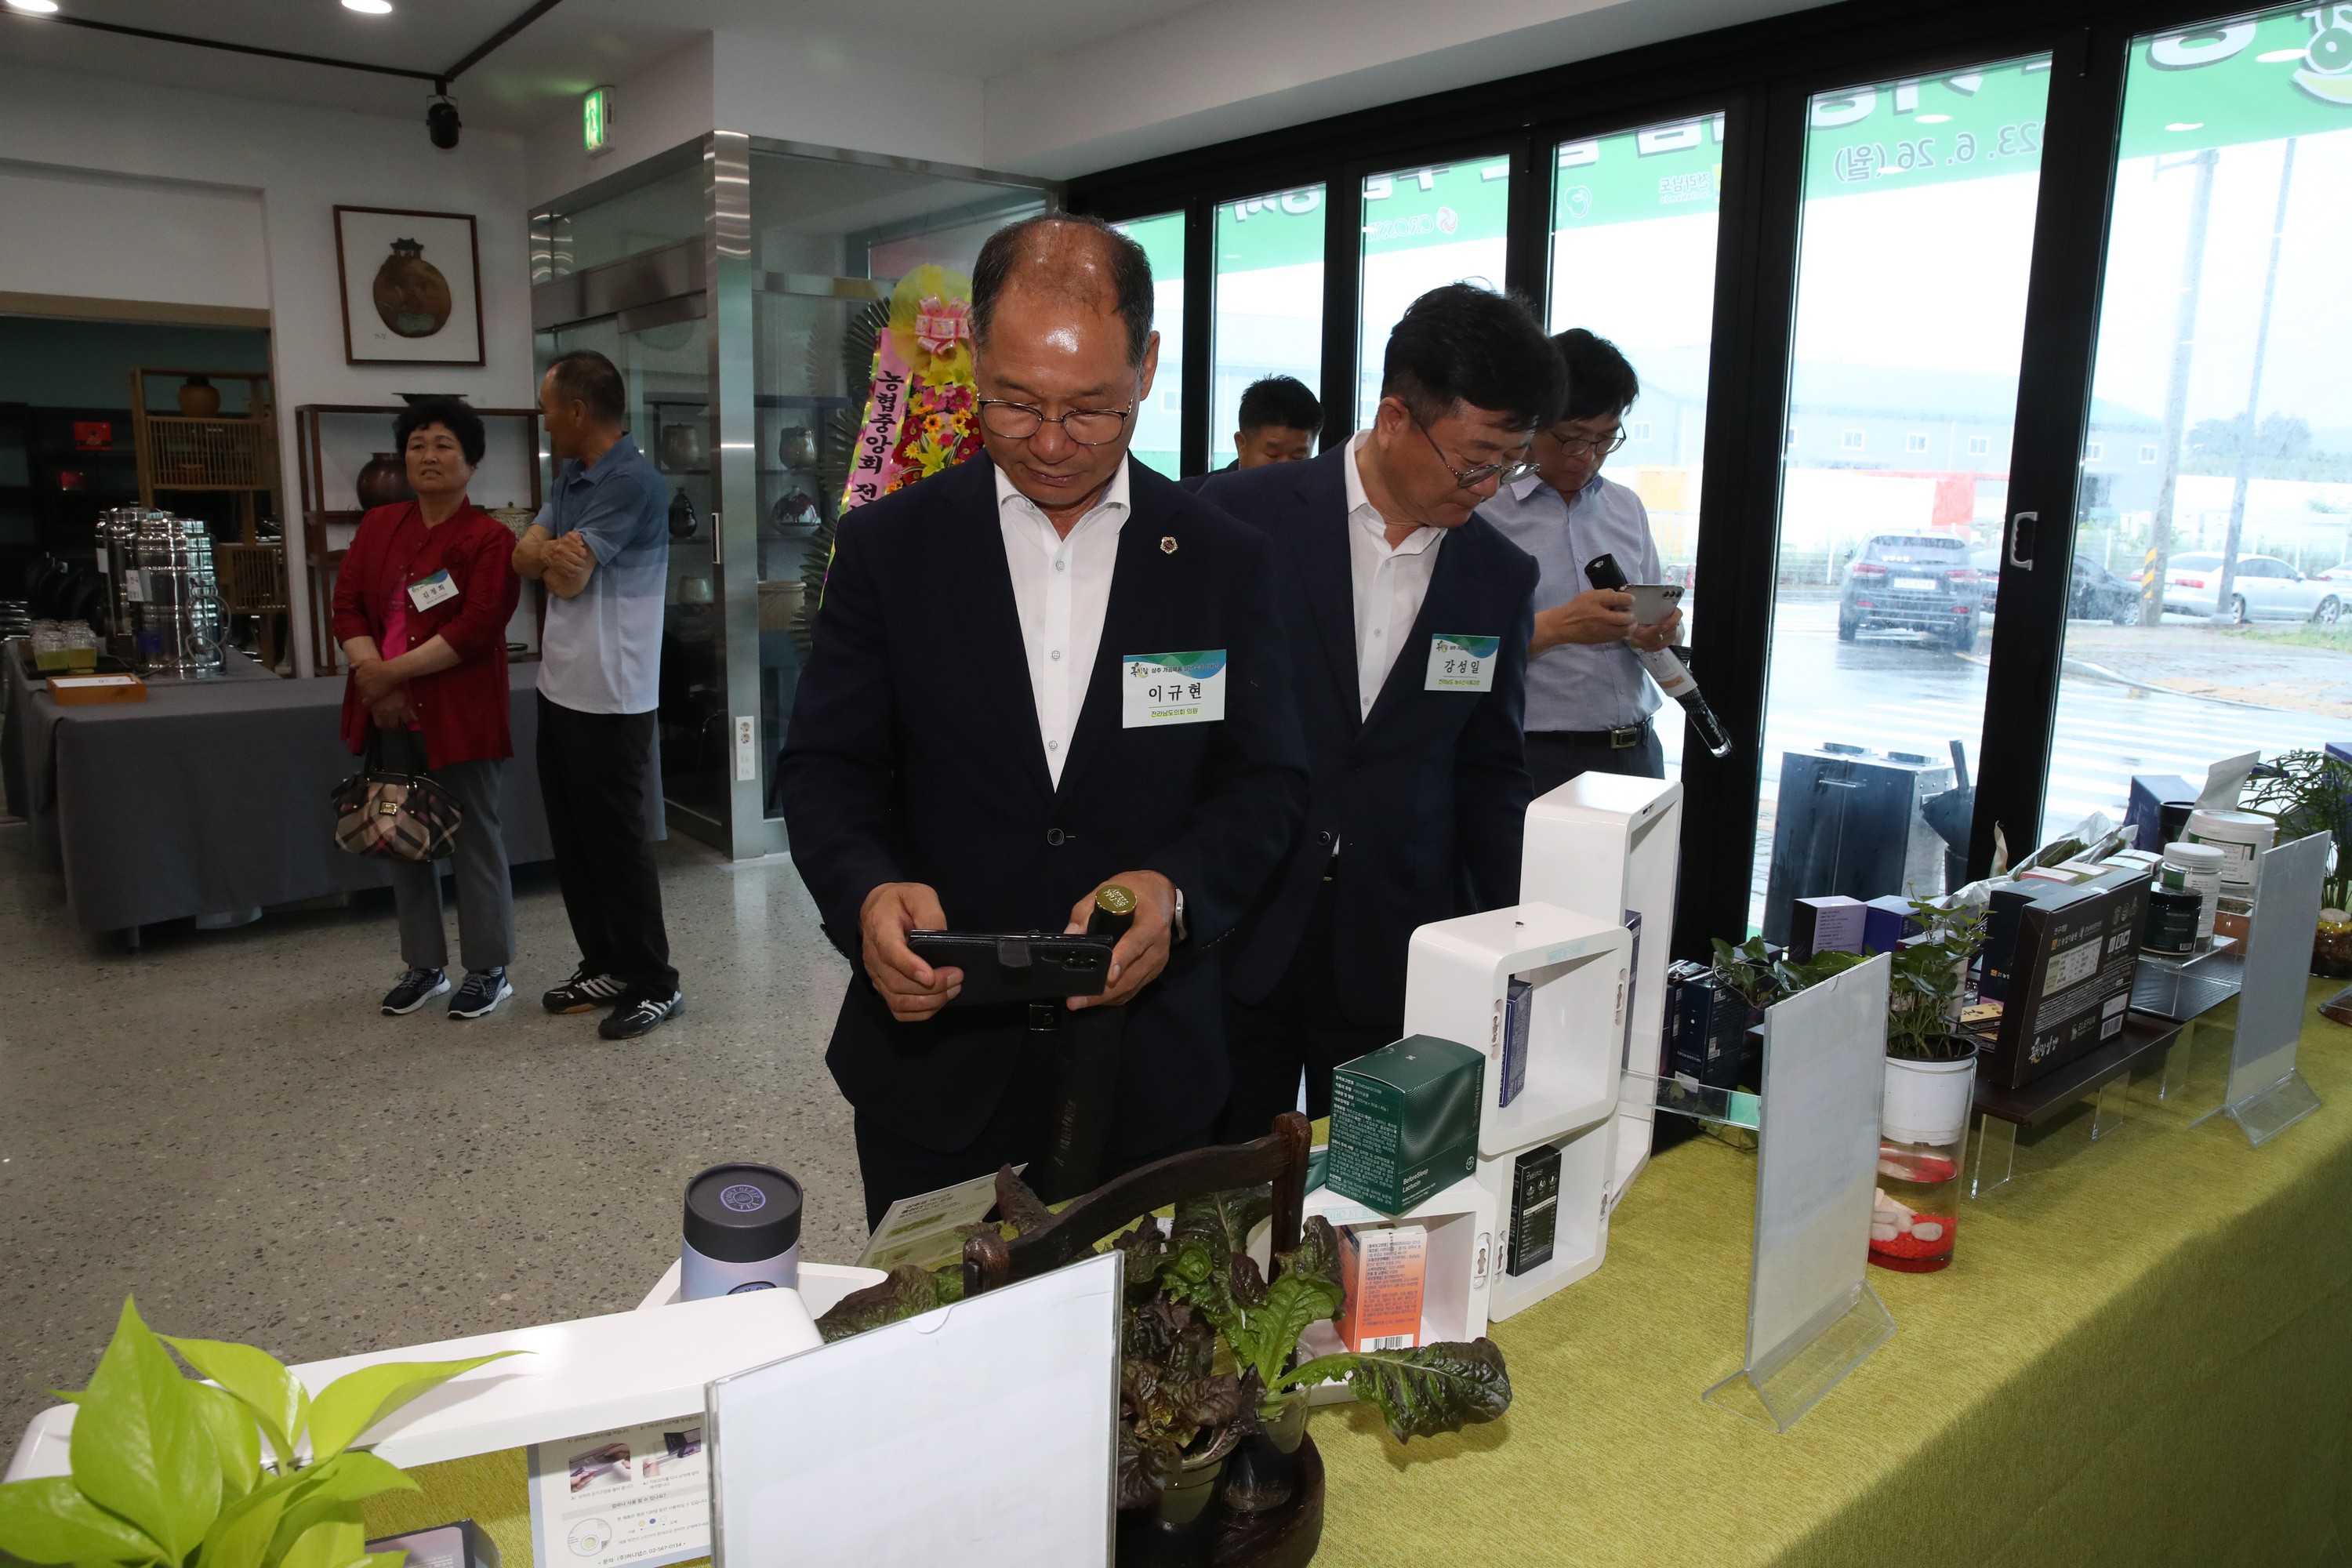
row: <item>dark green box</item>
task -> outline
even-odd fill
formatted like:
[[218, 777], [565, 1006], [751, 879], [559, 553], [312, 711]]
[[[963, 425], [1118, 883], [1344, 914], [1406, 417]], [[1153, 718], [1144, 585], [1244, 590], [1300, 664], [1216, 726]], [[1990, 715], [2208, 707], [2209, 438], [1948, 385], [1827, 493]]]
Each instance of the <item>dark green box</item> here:
[[1334, 1073], [1328, 1185], [1331, 1191], [1389, 1215], [1402, 1214], [1475, 1172], [1485, 1057], [1465, 1046], [1427, 1036], [1412, 1036], [1342, 1065]]

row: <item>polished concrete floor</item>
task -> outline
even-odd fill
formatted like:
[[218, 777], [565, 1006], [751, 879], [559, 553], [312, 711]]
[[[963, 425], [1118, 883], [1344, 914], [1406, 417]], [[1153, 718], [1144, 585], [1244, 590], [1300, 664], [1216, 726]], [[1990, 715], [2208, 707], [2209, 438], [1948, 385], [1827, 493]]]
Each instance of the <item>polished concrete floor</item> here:
[[271, 916], [230, 932], [152, 927], [139, 953], [71, 927], [58, 878], [33, 870], [26, 826], [0, 824], [0, 1460], [53, 1387], [80, 1387], [94, 1366], [127, 1292], [162, 1331], [251, 1342], [290, 1363], [631, 1308], [677, 1256], [683, 1184], [700, 1167], [732, 1158], [772, 1163], [801, 1176], [808, 1192], [803, 1252], [814, 1261], [854, 1261], [866, 1235], [848, 1110], [822, 1065], [823, 1047], [848, 969], [819, 934], [814, 906], [788, 860], [730, 864], [681, 838], [660, 847], [667, 926], [687, 1000], [686, 1016], [639, 1043], [608, 1044], [595, 1035], [596, 1016], [549, 1017], [536, 1001], [576, 960], [553, 879], [541, 868], [519, 878], [517, 998], [483, 1021], [451, 1022], [439, 998], [406, 1019], [380, 1016], [376, 1003], [400, 970], [389, 892], [360, 896], [347, 910]]

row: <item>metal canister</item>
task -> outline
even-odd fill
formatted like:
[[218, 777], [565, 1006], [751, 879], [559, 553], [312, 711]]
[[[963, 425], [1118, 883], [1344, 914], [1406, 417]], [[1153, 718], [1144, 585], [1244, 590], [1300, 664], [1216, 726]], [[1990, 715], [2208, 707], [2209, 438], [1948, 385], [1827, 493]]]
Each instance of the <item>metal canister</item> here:
[[130, 609], [134, 655], [142, 673], [185, 678], [216, 674], [222, 668], [222, 612], [209, 537], [202, 521], [152, 510], [142, 514], [131, 542], [125, 567], [124, 596]]

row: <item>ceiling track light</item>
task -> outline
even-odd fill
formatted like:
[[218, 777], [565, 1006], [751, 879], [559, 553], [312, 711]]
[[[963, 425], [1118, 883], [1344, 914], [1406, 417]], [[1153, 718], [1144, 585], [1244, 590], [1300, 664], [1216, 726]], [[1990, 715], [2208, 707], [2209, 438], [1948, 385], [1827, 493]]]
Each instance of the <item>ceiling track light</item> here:
[[430, 141], [436, 148], [445, 151], [453, 150], [458, 145], [462, 123], [457, 107], [447, 92], [446, 79], [436, 79], [435, 93], [428, 102], [425, 118]]

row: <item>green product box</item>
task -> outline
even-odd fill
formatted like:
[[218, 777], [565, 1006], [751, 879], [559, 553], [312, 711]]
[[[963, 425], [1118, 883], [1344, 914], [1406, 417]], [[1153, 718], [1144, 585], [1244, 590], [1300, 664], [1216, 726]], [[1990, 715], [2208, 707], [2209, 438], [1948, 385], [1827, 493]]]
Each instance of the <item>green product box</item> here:
[[1329, 1190], [1386, 1214], [1400, 1215], [1475, 1172], [1485, 1057], [1465, 1046], [1427, 1036], [1414, 1035], [1338, 1067], [1334, 1075], [1328, 1176]]

